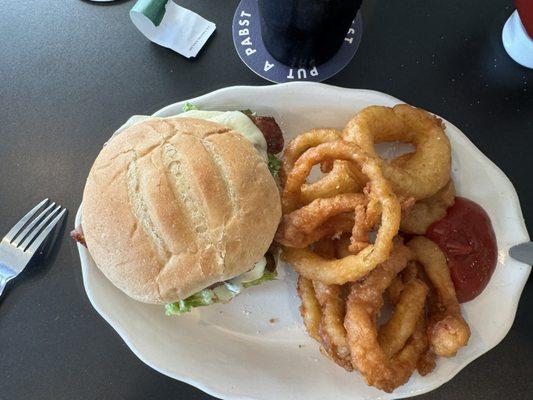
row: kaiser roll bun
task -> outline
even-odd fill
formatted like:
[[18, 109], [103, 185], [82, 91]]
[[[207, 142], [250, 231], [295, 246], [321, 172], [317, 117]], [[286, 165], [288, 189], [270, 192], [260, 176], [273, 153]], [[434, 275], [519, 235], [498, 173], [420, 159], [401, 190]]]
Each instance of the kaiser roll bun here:
[[89, 174], [83, 195], [82, 224], [88, 249], [98, 267], [109, 280], [126, 294], [139, 301], [159, 304], [177, 301], [213, 284], [233, 277], [245, 272], [265, 254], [271, 244], [281, 216], [279, 191], [266, 163], [249, 141], [238, 133], [213, 122], [188, 118], [153, 118], [128, 128], [108, 142], [97, 157]]

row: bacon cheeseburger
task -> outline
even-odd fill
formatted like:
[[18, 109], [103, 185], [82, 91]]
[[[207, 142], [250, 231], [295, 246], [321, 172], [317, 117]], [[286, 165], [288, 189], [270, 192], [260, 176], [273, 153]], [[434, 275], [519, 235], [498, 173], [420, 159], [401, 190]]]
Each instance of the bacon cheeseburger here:
[[133, 299], [147, 303], [166, 304], [167, 314], [182, 314], [196, 307], [229, 301], [243, 289], [276, 278], [275, 261], [269, 250], [281, 216], [279, 191], [274, 176], [277, 172], [276, 159], [266, 151], [279, 152], [283, 146], [282, 133], [273, 118], [256, 116], [248, 112], [201, 111], [193, 109], [171, 118], [141, 117], [106, 144], [96, 159], [90, 171], [83, 195], [82, 214], [83, 232], [79, 226], [71, 235], [85, 244], [98, 267], [113, 284]]

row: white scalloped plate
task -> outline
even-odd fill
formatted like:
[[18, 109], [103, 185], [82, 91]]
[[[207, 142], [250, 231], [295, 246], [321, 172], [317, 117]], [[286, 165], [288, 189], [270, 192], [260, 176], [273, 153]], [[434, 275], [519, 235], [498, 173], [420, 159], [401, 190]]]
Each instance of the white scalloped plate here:
[[[331, 399], [384, 399], [401, 398], [425, 393], [447, 382], [464, 367], [499, 343], [508, 332], [514, 319], [518, 301], [531, 267], [510, 258], [507, 251], [511, 246], [529, 240], [515, 189], [502, 171], [481, 153], [458, 128], [445, 121], [447, 133], [451, 139], [453, 152], [453, 173], [458, 193], [481, 204], [491, 217], [497, 238], [499, 251], [497, 268], [488, 286], [478, 298], [464, 305], [464, 315], [473, 330], [469, 345], [453, 359], [440, 359], [434, 372], [423, 378], [415, 373], [407, 384], [388, 394], [367, 386], [357, 373], [348, 373], [320, 354], [316, 343], [305, 333], [298, 310], [299, 302], [295, 292], [295, 276], [287, 266], [281, 266], [280, 280], [249, 289], [229, 304], [202, 308], [182, 317], [166, 317], [161, 306], [142, 304], [129, 298], [117, 289], [100, 273], [86, 249], [78, 245], [85, 288], [92, 305], [118, 333], [135, 354], [147, 365], [168, 376], [188, 383], [212, 395], [226, 399], [282, 399], [286, 400]], [[203, 109], [219, 110], [252, 109], [263, 115], [273, 115], [283, 128], [287, 140], [312, 127], [327, 126], [341, 128], [359, 110], [373, 104], [392, 106], [401, 101], [386, 94], [367, 90], [347, 89], [312, 83], [290, 83], [281, 85], [257, 87], [230, 87], [188, 100]], [[156, 112], [155, 116], [170, 116], [181, 112], [183, 100]], [[80, 222], [79, 211], [75, 224]]]

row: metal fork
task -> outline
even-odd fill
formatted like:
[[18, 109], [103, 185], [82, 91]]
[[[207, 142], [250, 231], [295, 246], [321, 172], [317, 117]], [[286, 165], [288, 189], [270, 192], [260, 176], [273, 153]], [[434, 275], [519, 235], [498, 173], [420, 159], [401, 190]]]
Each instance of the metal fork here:
[[54, 228], [64, 216], [67, 210], [53, 202], [49, 204], [49, 199], [45, 199], [37, 205], [22, 218], [6, 235], [0, 243], [0, 297], [7, 283], [21, 273], [32, 258], [39, 250]]

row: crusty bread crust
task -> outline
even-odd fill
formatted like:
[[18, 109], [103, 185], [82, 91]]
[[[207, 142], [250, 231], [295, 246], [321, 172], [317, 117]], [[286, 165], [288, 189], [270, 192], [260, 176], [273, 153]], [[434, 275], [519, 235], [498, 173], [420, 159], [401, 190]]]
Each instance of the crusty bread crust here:
[[281, 216], [279, 192], [265, 162], [248, 141], [239, 134], [213, 122], [187, 118], [154, 118], [128, 128], [105, 145], [95, 161], [87, 180], [83, 197], [82, 222], [88, 248], [97, 265], [109, 280], [132, 298], [147, 303], [167, 303], [182, 299], [212, 284], [242, 274], [264, 255], [272, 241]]

